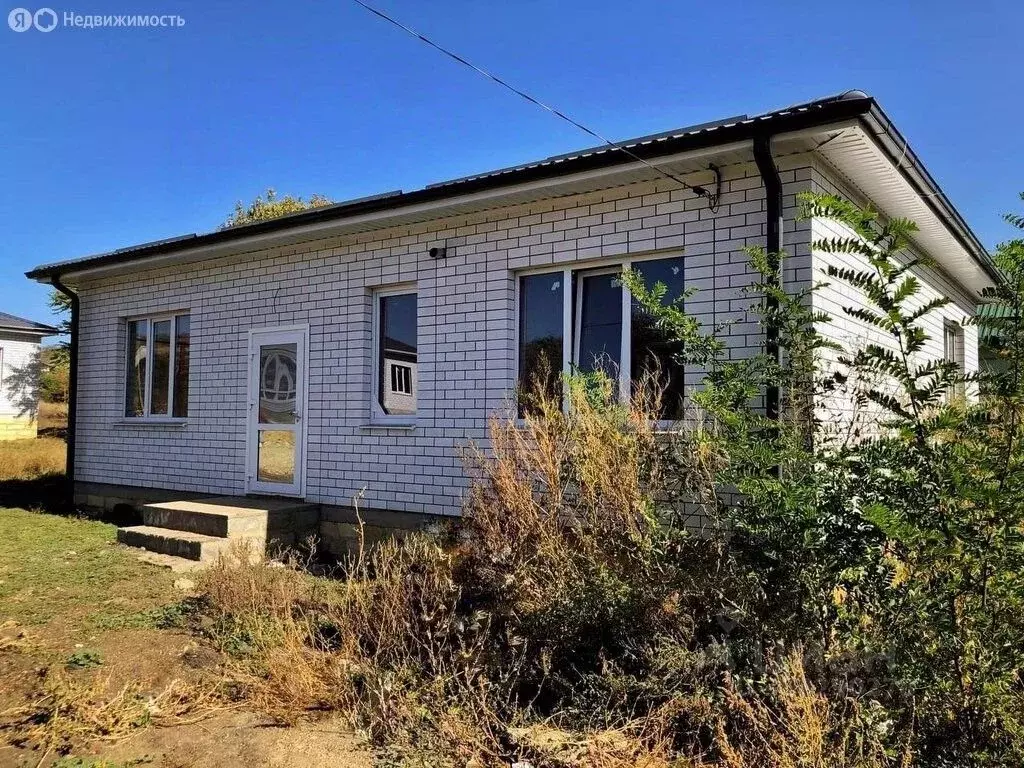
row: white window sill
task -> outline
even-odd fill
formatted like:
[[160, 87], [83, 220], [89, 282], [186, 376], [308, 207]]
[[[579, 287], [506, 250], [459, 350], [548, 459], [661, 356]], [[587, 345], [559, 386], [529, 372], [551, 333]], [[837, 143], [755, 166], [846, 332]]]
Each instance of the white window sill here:
[[188, 425], [188, 420], [184, 418], [156, 418], [138, 417], [136, 418], [126, 417], [114, 421], [113, 425], [118, 426], [156, 427], [175, 428], [182, 428]]

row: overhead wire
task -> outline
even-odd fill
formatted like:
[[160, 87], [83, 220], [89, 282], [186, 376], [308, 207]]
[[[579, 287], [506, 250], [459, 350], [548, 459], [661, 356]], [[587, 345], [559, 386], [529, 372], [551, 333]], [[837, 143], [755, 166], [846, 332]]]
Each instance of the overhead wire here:
[[443, 46], [388, 14], [362, 0], [352, 0], [362, 8], [419, 40], [444, 55], [465, 66], [532, 104], [543, 109], [599, 141], [613, 150], [621, 152], [649, 169], [680, 186], [708, 199], [713, 210], [717, 208], [718, 196], [699, 185], [689, 184], [673, 173], [649, 162], [621, 144], [614, 142], [558, 109], [549, 105], [487, 70], [482, 68], [455, 52]]

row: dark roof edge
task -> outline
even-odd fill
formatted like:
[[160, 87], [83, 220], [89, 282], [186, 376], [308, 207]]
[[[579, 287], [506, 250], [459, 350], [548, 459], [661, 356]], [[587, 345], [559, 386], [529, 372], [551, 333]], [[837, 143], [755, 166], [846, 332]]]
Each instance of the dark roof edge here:
[[[860, 91], [848, 91], [842, 94], [794, 106], [724, 125], [718, 124], [653, 140], [648, 137], [615, 145], [629, 148], [629, 154], [609, 147], [590, 150], [575, 156], [564, 156], [430, 186], [409, 192], [370, 197], [289, 215], [284, 217], [204, 234], [178, 237], [67, 262], [38, 266], [25, 274], [32, 280], [49, 280], [62, 274], [133, 262], [155, 256], [225, 243], [250, 237], [421, 204], [428, 204], [454, 197], [634, 163], [636, 157], [646, 160], [748, 140], [760, 135], [789, 133], [850, 119], [873, 120], [897, 143], [906, 148], [902, 160], [883, 144], [883, 148], [938, 217], [943, 220], [961, 243], [993, 278], [1000, 279], [989, 254], [872, 97]], [[907, 160], [921, 182], [907, 174]]]
[[27, 326], [13, 325], [0, 321], [0, 331], [5, 332], [19, 333], [29, 335], [36, 335], [40, 336], [57, 335], [61, 333], [60, 329], [47, 325], [33, 322], [31, 327]]
[[248, 237], [415, 205], [440, 201], [448, 198], [579, 173], [634, 163], [634, 155], [644, 160], [746, 140], [763, 133], [787, 133], [864, 115], [874, 102], [871, 97], [841, 95], [750, 118], [746, 121], [646, 143], [629, 146], [630, 154], [612, 149], [550, 163], [543, 162], [497, 173], [471, 177], [465, 180], [383, 197], [377, 197], [302, 212], [276, 219], [209, 233], [161, 241], [67, 262], [39, 266], [25, 273], [30, 279], [44, 280], [64, 274], [139, 260], [153, 256], [238, 240]]

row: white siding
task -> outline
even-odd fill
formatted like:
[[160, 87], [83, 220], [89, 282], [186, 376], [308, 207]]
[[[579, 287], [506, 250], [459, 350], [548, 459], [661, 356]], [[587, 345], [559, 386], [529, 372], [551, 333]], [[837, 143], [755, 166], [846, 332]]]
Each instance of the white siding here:
[[0, 439], [18, 437], [35, 436], [34, 410], [26, 411], [22, 401], [27, 393], [20, 389], [15, 390], [15, 379], [19, 373], [27, 370], [35, 364], [40, 345], [38, 336], [0, 331]]
[[[685, 253], [687, 283], [701, 290], [688, 306], [710, 325], [732, 321], [730, 344], [739, 355], [759, 346], [762, 330], [744, 312], [751, 300], [741, 289], [751, 283], [742, 247], [763, 243], [764, 192], [754, 166], [727, 167], [720, 209], [712, 215], [706, 202], [666, 181], [634, 185], [474, 215], [220, 258], [187, 266], [158, 268], [86, 283], [82, 287], [77, 480], [214, 493], [243, 493], [245, 484], [246, 340], [250, 328], [301, 323], [310, 324], [307, 500], [346, 505], [363, 488], [365, 507], [413, 512], [457, 513], [465, 482], [459, 446], [484, 439], [487, 415], [508, 405], [508, 393], [515, 383], [515, 271], [654, 251]], [[123, 424], [125, 317], [169, 310], [189, 310], [192, 335], [189, 416], [186, 427]], [[416, 283], [419, 298], [418, 425], [413, 431], [368, 426], [371, 371], [371, 290], [399, 283]], [[809, 188], [811, 171], [807, 157], [780, 160], [785, 191], [786, 283], [793, 286], [810, 278], [810, 222], [795, 223], [795, 192]], [[448, 258], [432, 262], [427, 247], [447, 241]]]
[[[826, 336], [841, 345], [852, 354], [870, 343], [896, 349], [894, 340], [875, 326], [850, 316], [844, 311], [844, 307], [861, 308], [869, 306], [862, 292], [826, 275], [829, 266], [869, 271], [871, 265], [860, 256], [814, 252], [813, 258], [814, 279], [830, 283], [814, 294], [814, 308], [830, 315], [834, 319], [820, 328]], [[943, 326], [945, 321], [957, 323], [963, 328], [965, 370], [969, 373], [978, 371], [978, 328], [964, 322], [975, 313], [976, 299], [949, 276], [936, 268], [923, 267], [914, 271], [923, 286], [912, 306], [919, 306], [937, 297], [949, 298], [950, 303], [926, 316], [921, 321], [930, 338], [917, 363], [943, 358]], [[849, 391], [836, 395], [821, 403], [820, 414], [840, 434], [846, 434], [853, 421], [870, 430], [878, 418], [878, 410], [873, 408], [858, 413]], [[866, 202], [839, 180], [833, 172], [823, 164], [817, 164], [813, 173], [813, 189], [817, 192], [836, 194], [861, 204]], [[816, 218], [812, 221], [812, 239], [854, 236], [852, 230], [834, 222]]]

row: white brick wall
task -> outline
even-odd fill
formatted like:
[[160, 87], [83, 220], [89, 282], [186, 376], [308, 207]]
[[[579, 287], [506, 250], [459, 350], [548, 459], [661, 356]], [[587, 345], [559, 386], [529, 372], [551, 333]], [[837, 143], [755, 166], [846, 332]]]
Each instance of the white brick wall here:
[[[247, 333], [253, 327], [308, 323], [310, 327], [309, 392], [306, 499], [345, 505], [363, 488], [366, 507], [415, 512], [457, 513], [465, 480], [458, 450], [470, 440], [484, 439], [487, 414], [506, 406], [515, 380], [515, 274], [518, 269], [606, 259], [615, 256], [684, 251], [688, 283], [701, 290], [688, 306], [710, 325], [735, 320], [730, 342], [737, 355], [759, 344], [760, 328], [744, 321], [750, 300], [741, 290], [750, 283], [743, 246], [763, 243], [764, 193], [754, 165], [727, 167], [720, 209], [713, 215], [703, 200], [667, 181], [638, 184], [473, 215], [235, 255], [185, 266], [156, 268], [82, 284], [77, 472], [78, 480], [212, 493], [243, 494], [245, 475]], [[185, 427], [123, 424], [125, 317], [168, 310], [189, 310], [192, 332], [189, 419]], [[414, 281], [419, 293], [419, 425], [412, 431], [369, 426], [371, 292], [373, 288]], [[787, 158], [779, 162], [785, 191], [786, 284], [810, 278], [810, 222], [795, 223], [795, 193], [809, 188], [812, 171], [808, 158]], [[432, 262], [426, 249], [447, 240], [448, 259]]]

